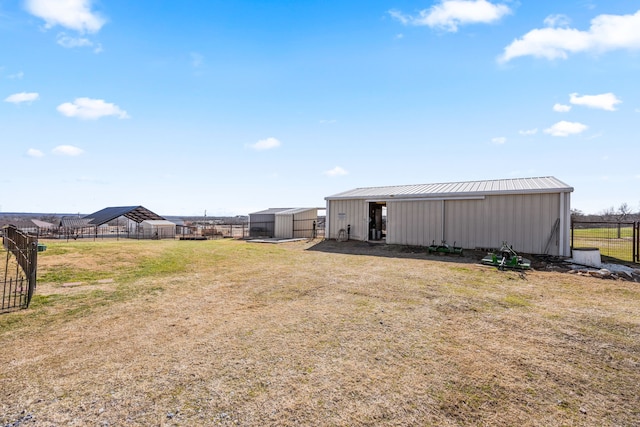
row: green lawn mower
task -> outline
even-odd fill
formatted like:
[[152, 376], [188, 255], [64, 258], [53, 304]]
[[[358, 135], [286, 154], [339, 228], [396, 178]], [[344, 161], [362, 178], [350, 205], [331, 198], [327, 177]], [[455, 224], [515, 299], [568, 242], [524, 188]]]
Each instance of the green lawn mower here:
[[531, 265], [531, 261], [518, 255], [508, 243], [503, 241], [502, 247], [497, 251], [488, 253], [481, 261], [482, 264], [494, 266], [501, 270], [508, 269], [530, 269]]

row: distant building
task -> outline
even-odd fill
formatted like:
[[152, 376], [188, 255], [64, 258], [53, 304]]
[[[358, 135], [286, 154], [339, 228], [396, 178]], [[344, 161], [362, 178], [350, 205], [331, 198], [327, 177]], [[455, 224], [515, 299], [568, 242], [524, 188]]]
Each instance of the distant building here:
[[144, 220], [139, 224], [138, 233], [140, 238], [148, 239], [152, 239], [175, 238], [176, 234], [176, 224], [167, 220]]
[[[88, 225], [96, 227], [102, 227], [116, 220], [116, 227], [126, 227], [128, 236], [132, 238], [142, 238], [146, 239], [153, 238], [175, 238], [176, 234], [176, 224], [149, 210], [141, 206], [127, 206], [123, 207], [109, 207], [83, 217], [83, 219], [88, 220]], [[124, 217], [123, 224], [118, 224], [119, 219]]]
[[6, 225], [12, 225], [21, 231], [27, 233], [36, 235], [40, 235], [44, 233], [48, 232], [55, 227], [55, 224], [35, 219], [23, 219], [19, 220], [3, 220], [0, 228]]

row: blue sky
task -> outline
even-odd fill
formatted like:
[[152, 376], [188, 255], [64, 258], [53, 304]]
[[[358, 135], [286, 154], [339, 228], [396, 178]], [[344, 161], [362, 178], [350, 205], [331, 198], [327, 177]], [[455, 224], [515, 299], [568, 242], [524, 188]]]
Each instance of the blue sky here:
[[0, 0], [0, 139], [1, 143], [0, 212], [90, 213], [108, 206], [142, 205], [163, 215], [237, 215], [274, 207], [324, 206], [324, 197], [357, 187], [545, 176], [553, 175], [575, 188], [571, 206], [591, 214], [625, 203], [640, 211], [640, 144], [640, 1], [618, 0], [533, 1], [483, 0], [393, 1], [248, 1]]

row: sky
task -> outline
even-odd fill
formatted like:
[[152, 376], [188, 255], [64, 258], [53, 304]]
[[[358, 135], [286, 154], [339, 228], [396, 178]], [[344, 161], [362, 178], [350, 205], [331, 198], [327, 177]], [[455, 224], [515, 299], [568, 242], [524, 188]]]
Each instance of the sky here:
[[273, 207], [324, 207], [326, 196], [361, 187], [553, 176], [573, 187], [572, 208], [593, 214], [626, 203], [635, 211], [640, 211], [640, 0], [493, 0], [369, 1], [299, 0], [291, 1], [101, 0], [0, 0], [0, 212], [91, 213], [109, 206], [143, 206], [161, 215], [242, 215]]

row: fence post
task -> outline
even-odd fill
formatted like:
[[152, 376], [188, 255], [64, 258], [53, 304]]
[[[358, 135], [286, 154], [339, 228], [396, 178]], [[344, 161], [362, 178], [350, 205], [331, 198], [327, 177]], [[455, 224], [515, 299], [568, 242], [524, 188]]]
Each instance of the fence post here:
[[633, 225], [633, 262], [640, 262], [640, 222], [634, 222]]
[[572, 219], [571, 224], [571, 252], [574, 248], [574, 236], [575, 232], [574, 231], [575, 223]]

